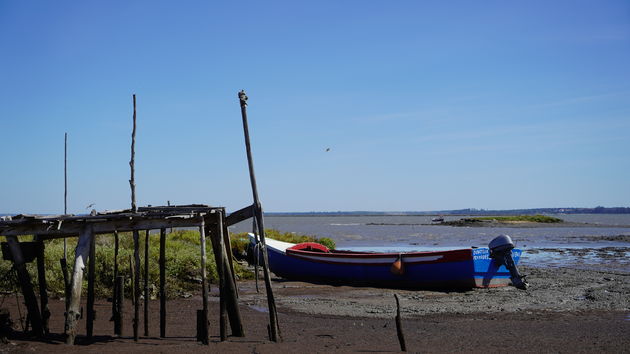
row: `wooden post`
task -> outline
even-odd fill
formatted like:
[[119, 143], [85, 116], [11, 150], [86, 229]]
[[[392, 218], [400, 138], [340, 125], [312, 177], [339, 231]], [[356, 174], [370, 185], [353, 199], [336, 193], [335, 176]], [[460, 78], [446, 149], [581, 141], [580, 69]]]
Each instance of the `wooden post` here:
[[48, 303], [47, 284], [45, 272], [44, 255], [44, 245], [43, 241], [38, 238], [37, 262], [38, 278], [40, 298], [40, 304], [42, 320], [42, 328], [45, 335], [49, 333], [48, 321], [49, 323], [50, 313]]
[[[224, 221], [223, 216], [221, 219], [223, 225], [222, 230], [223, 242], [226, 254], [226, 257], [228, 261], [228, 266], [231, 274], [232, 282], [236, 285], [236, 276], [234, 270], [233, 262], [233, 258], [231, 246], [231, 242], [228, 229], [227, 230], [227, 225]], [[238, 288], [235, 286], [236, 296], [238, 299]], [[225, 217], [225, 212], [221, 214]]]
[[78, 243], [75, 250], [75, 259], [74, 268], [71, 280], [71, 288], [68, 313], [65, 324], [67, 336], [66, 343], [72, 345], [77, 333], [77, 326], [80, 315], [80, 301], [83, 276], [85, 265], [90, 249], [90, 243], [93, 237], [92, 226], [90, 225], [86, 225], [79, 237]]
[[223, 257], [225, 250], [223, 244], [223, 240], [221, 236], [221, 232], [219, 230], [219, 224], [215, 223], [215, 228], [211, 231], [213, 248], [218, 276], [219, 276], [220, 306], [219, 316], [220, 332], [220, 337], [221, 341], [225, 341], [227, 338], [227, 321], [226, 286], [226, 281], [224, 257]]
[[129, 256], [129, 267], [130, 279], [131, 287], [130, 285], [131, 293], [131, 297], [130, 297], [132, 305], [134, 305], [135, 301], [135, 289], [134, 285], [135, 273], [132, 256], [130, 254]]
[[[225, 301], [232, 331], [232, 335], [238, 337], [243, 337], [245, 336], [242, 324], [239, 307], [238, 306], [238, 293], [234, 274], [232, 266], [228, 259], [231, 259], [231, 249], [228, 243], [221, 245], [223, 250], [221, 257], [222, 257], [224, 280], [224, 286], [221, 290], [221, 294], [225, 292]], [[218, 238], [222, 241], [225, 240], [225, 234], [229, 237], [226, 224], [224, 223], [225, 215], [224, 211], [217, 212], [217, 229], [219, 234]]]
[[5, 236], [11, 252], [14, 264], [18, 277], [24, 298], [28, 311], [28, 318], [29, 318], [35, 335], [39, 336], [43, 336], [43, 328], [39, 308], [29, 274], [26, 267], [20, 244], [16, 236]]
[[129, 163], [131, 172], [129, 183], [130, 183], [131, 193], [131, 204], [132, 212], [136, 213], [137, 211], [136, 199], [135, 190], [136, 185], [135, 182], [135, 148], [136, 126], [136, 96], [137, 95], [133, 94], [133, 128], [132, 133], [131, 154], [131, 158]]
[[401, 351], [405, 352], [406, 350], [407, 352], [406, 345], [406, 344], [402, 327], [401, 315], [400, 314], [400, 305], [399, 298], [397, 294], [394, 294], [396, 300], [397, 310], [396, 316], [395, 319], [397, 331], [397, 334], [400, 345]]
[[92, 235], [90, 243], [89, 256], [88, 279], [87, 307], [86, 332], [87, 338], [90, 339], [93, 337], [93, 324], [95, 317], [94, 303], [95, 277], [95, 235]]
[[145, 234], [144, 267], [144, 336], [149, 337], [149, 275], [149, 236], [150, 230], [146, 230]]
[[[66, 319], [67, 321], [67, 317], [69, 305], [70, 283], [69, 276], [68, 278], [67, 263], [67, 259], [65, 258], [61, 258], [60, 260], [60, 264], [62, 272], [64, 284], [64, 292], [65, 296], [64, 303], [65, 301], [64, 323]], [[66, 333], [66, 329], [64, 325], [64, 336]], [[65, 237], [64, 240], [65, 242]]]
[[[139, 232], [135, 230], [133, 231], [134, 253], [134, 259], [135, 263], [133, 277], [133, 302], [134, 308], [133, 329], [134, 341], [138, 341], [139, 311], [139, 302], [140, 284], [139, 280], [140, 274], [139, 236]], [[129, 163], [130, 167], [130, 180], [129, 180], [131, 192], [131, 209], [133, 213], [137, 213], [137, 209], [135, 189], [136, 186], [135, 181], [135, 148], [136, 126], [136, 95], [133, 93], [133, 123], [131, 149], [131, 158]]]
[[[63, 262], [61, 262], [61, 266], [63, 274], [64, 280], [65, 290], [66, 306], [69, 295], [69, 285], [67, 269], [67, 239], [65, 236], [63, 239]], [[67, 139], [68, 135], [66, 131], [64, 139], [64, 215], [67, 215], [67, 197], [68, 193], [67, 182]], [[66, 307], [66, 315], [67, 313], [67, 305]]]
[[139, 333], [138, 335], [139, 319], [139, 310], [140, 280], [140, 266], [139, 243], [139, 232], [136, 230], [133, 231], [134, 255], [134, 279], [133, 283], [134, 308], [133, 327], [133, 331], [134, 341], [138, 341]]
[[118, 264], [119, 242], [119, 238], [118, 231], [114, 231], [114, 240], [115, 242], [114, 247], [113, 282], [112, 305], [112, 318], [114, 322], [114, 334], [121, 334], [116, 331], [118, 324], [116, 319], [120, 316], [117, 312], [118, 308], [117, 300], [118, 302], [118, 288], [117, 290], [118, 283], [117, 278], [118, 280]]
[[116, 285], [115, 286], [117, 293], [115, 296], [116, 300], [116, 307], [114, 321], [114, 333], [121, 336], [123, 332], [123, 321], [124, 299], [124, 276], [117, 276], [115, 281]]
[[205, 331], [201, 335], [201, 342], [204, 344], [209, 344], [208, 331], [207, 332], [208, 314], [208, 288], [206, 270], [206, 248], [205, 225], [205, 220], [204, 216], [200, 216], [200, 223], [199, 227], [200, 235], [201, 259], [201, 267], [202, 289], [202, 301], [203, 307], [202, 322], [203, 320], [202, 331], [205, 327]]
[[159, 261], [160, 273], [160, 288], [159, 292], [160, 300], [160, 337], [163, 338], [166, 336], [166, 294], [165, 290], [166, 276], [165, 262], [166, 262], [165, 256], [166, 238], [166, 229], [162, 228], [160, 231], [160, 257]]
[[258, 195], [252, 155], [247, 119], [247, 102], [248, 98], [244, 91], [240, 91], [238, 94], [241, 110], [245, 141], [251, 185], [253, 195], [256, 221], [258, 226], [261, 245], [260, 249], [263, 257], [263, 270], [267, 295], [270, 326], [269, 325], [270, 340], [277, 342], [279, 341], [279, 327], [277, 319], [277, 313], [270, 277], [268, 263], [268, 258], [265, 239], [263, 215], [262, 208]]

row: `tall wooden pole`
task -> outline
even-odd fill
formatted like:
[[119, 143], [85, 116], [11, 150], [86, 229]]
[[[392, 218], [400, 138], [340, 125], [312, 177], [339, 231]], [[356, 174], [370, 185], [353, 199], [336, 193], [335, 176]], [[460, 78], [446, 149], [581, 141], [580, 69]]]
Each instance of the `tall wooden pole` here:
[[[67, 265], [67, 240], [64, 236], [63, 241], [63, 257], [60, 261], [62, 273], [64, 279], [65, 301], [65, 308], [66, 310], [64, 314], [67, 318], [69, 304], [70, 290], [70, 284]], [[67, 183], [67, 139], [68, 135], [66, 131], [64, 138], [64, 215], [67, 215], [67, 196], [68, 192]], [[64, 335], [65, 333], [65, 327], [64, 329]]]
[[268, 258], [265, 239], [264, 224], [261, 204], [258, 195], [256, 180], [254, 170], [247, 119], [247, 101], [248, 97], [244, 91], [240, 91], [238, 94], [241, 110], [244, 134], [249, 171], [254, 203], [256, 221], [258, 226], [261, 245], [261, 250], [263, 257], [263, 267], [269, 312], [270, 327], [269, 328], [270, 340], [277, 342], [279, 341], [278, 333], [279, 327], [277, 320], [277, 313], [270, 277], [268, 265]]
[[[133, 231], [134, 253], [134, 280], [133, 285], [134, 295], [133, 293], [134, 301], [134, 316], [133, 323], [134, 341], [138, 341], [139, 310], [140, 278], [140, 266], [139, 243], [139, 232], [136, 230]], [[136, 197], [135, 190], [136, 185], [135, 182], [135, 148], [136, 126], [136, 95], [133, 93], [133, 124], [131, 150], [131, 158], [129, 163], [131, 174], [129, 182], [131, 190], [131, 208], [133, 213], [137, 213]]]
[[[68, 135], [66, 131], [64, 141], [64, 215], [67, 215], [67, 193], [68, 195], [67, 186], [67, 139]], [[63, 243], [64, 259], [67, 259], [67, 242], [65, 237], [64, 236]]]
[[132, 133], [131, 154], [130, 167], [131, 173], [129, 182], [131, 190], [131, 208], [133, 213], [137, 212], [136, 198], [135, 191], [136, 184], [135, 183], [135, 148], [136, 126], [136, 96], [137, 95], [133, 94], [133, 128]]

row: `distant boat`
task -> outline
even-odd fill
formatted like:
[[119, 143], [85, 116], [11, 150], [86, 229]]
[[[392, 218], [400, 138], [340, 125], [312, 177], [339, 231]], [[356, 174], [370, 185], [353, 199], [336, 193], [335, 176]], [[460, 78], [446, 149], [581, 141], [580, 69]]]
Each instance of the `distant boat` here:
[[[492, 251], [488, 248], [468, 248], [442, 251], [387, 253], [357, 252], [340, 250], [331, 250], [320, 244], [310, 242], [295, 244], [266, 238], [270, 270], [278, 276], [294, 280], [309, 280], [351, 285], [366, 285], [397, 288], [453, 288], [494, 287], [505, 286], [511, 283], [520, 288], [525, 289], [527, 285], [522, 279], [516, 267], [522, 252], [514, 247], [508, 236], [499, 236], [491, 242]], [[252, 246], [256, 243], [254, 235], [250, 233], [250, 239]]]
[[434, 222], [443, 222], [444, 220], [444, 218], [440, 216], [438, 217], [432, 218], [431, 221]]

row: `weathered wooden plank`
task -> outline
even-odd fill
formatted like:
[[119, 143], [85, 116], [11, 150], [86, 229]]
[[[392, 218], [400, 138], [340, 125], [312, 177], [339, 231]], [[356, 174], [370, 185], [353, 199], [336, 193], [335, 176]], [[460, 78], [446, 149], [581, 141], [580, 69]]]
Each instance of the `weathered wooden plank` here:
[[228, 226], [230, 226], [253, 217], [255, 209], [254, 210], [254, 205], [251, 205], [236, 211], [228, 215], [225, 222]]
[[75, 261], [71, 281], [71, 290], [67, 316], [65, 325], [67, 334], [66, 343], [72, 345], [77, 333], [77, 326], [80, 315], [80, 302], [83, 274], [90, 249], [90, 245], [93, 235], [91, 225], [86, 225], [83, 231], [79, 237], [78, 243], [75, 250]]
[[[159, 218], [149, 219], [143, 218], [129, 219], [119, 219], [107, 221], [103, 221], [91, 223], [95, 234], [112, 233], [115, 231], [124, 232], [139, 230], [168, 228], [187, 227], [194, 227], [198, 226], [198, 217], [187, 217], [185, 218]], [[79, 220], [71, 222], [63, 222], [60, 228], [50, 224], [36, 223], [18, 224], [10, 226], [0, 226], [0, 235], [9, 236], [17, 236], [27, 234], [36, 234], [40, 235], [45, 239], [52, 239], [60, 237], [76, 236], [80, 234], [85, 223]]]

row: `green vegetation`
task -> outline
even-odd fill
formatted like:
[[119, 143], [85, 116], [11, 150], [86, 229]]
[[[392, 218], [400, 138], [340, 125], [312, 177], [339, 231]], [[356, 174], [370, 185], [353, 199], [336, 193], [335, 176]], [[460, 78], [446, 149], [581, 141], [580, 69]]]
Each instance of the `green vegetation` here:
[[507, 216], [500, 216], [480, 217], [468, 218], [465, 220], [482, 221], [487, 221], [510, 222], [525, 222], [548, 223], [559, 223], [564, 221], [559, 218], [548, 216], [537, 214], [539, 215], [529, 215]]
[[[172, 298], [199, 290], [200, 279], [200, 239], [198, 231], [188, 230], [176, 230], [166, 236], [166, 269], [167, 297]], [[107, 297], [111, 295], [113, 285], [114, 261], [114, 234], [103, 234], [96, 237], [96, 283], [95, 292], [97, 297]], [[64, 290], [63, 277], [59, 261], [63, 256], [63, 239], [45, 241], [45, 261], [47, 285], [51, 296], [63, 296]], [[118, 274], [126, 277], [125, 294], [131, 294], [130, 262], [133, 258], [133, 240], [132, 233], [119, 233]], [[149, 274], [150, 297], [157, 297], [159, 284], [159, 236], [153, 232], [150, 236]], [[281, 233], [275, 230], [266, 230], [267, 237], [293, 243], [308, 242], [319, 242], [334, 250], [335, 242], [328, 238], [317, 239], [313, 236], [299, 235], [291, 233]], [[6, 277], [12, 265], [10, 261], [0, 260], [0, 289], [7, 291], [16, 289], [14, 278]], [[249, 240], [246, 233], [230, 235], [233, 255], [244, 255]], [[213, 283], [219, 283], [211, 242], [208, 238], [206, 245], [208, 279]], [[249, 268], [234, 261], [236, 279], [251, 279], [255, 275]], [[72, 270], [77, 238], [67, 238], [67, 244], [69, 269]], [[141, 271], [144, 275], [144, 251], [145, 233], [141, 232], [140, 237]], [[36, 263], [26, 264], [33, 282], [37, 287]], [[20, 241], [31, 241], [33, 236], [19, 236]], [[84, 276], [84, 292], [87, 288], [87, 282]], [[0, 237], [0, 242], [4, 242], [4, 237]]]

